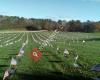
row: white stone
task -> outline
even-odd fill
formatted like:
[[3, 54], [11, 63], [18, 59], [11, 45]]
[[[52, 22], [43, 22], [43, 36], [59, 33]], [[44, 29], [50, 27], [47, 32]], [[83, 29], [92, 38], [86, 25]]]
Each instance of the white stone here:
[[12, 65], [17, 65], [17, 61], [13, 58], [12, 57], [11, 64]]

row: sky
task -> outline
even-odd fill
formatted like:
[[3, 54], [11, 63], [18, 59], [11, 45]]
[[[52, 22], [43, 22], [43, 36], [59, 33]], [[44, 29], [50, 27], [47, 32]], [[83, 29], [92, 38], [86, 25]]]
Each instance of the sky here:
[[49, 18], [55, 20], [61, 19], [62, 20], [66, 20], [68, 21], [73, 19], [74, 20], [79, 20], [84, 21], [88, 20], [95, 21], [100, 21], [100, 0], [0, 0], [0, 15], [16, 16], [28, 18]]

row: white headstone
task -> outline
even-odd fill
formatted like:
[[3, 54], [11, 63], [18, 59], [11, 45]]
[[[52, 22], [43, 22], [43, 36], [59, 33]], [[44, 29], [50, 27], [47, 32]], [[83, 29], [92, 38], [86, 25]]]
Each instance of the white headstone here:
[[16, 59], [12, 58], [11, 63], [11, 65], [17, 65], [17, 63]]
[[7, 79], [5, 78], [9, 76], [9, 73], [7, 69], [4, 74], [3, 80]]
[[85, 43], [85, 40], [83, 40], [83, 43]]
[[66, 48], [64, 51], [64, 54], [69, 54], [68, 50]]

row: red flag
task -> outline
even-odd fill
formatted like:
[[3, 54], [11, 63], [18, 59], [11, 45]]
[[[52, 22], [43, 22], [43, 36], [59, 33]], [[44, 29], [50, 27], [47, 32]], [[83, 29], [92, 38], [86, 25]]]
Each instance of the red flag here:
[[31, 57], [34, 61], [38, 61], [42, 56], [42, 53], [37, 49], [39, 48], [34, 48], [31, 53]]

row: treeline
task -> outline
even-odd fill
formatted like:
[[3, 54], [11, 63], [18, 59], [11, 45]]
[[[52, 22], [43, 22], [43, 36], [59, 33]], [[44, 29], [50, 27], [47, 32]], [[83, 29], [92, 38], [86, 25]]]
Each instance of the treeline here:
[[0, 30], [3, 30], [7, 29], [5, 30], [10, 29], [8, 30], [13, 29], [17, 30], [15, 29], [24, 30], [53, 30], [57, 29], [61, 31], [77, 32], [96, 32], [100, 31], [100, 21], [96, 22], [90, 21], [82, 22], [79, 20], [74, 20], [68, 21], [62, 20], [54, 21], [50, 19], [40, 19], [30, 18], [28, 19], [23, 17], [11, 16], [4, 16], [0, 15]]

